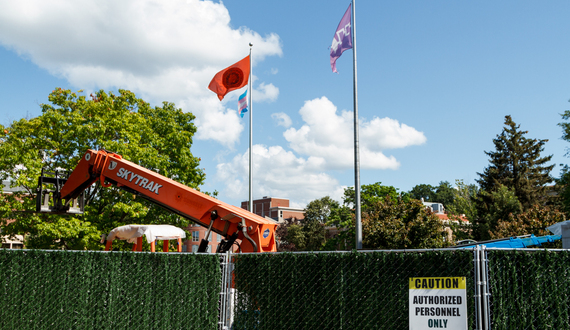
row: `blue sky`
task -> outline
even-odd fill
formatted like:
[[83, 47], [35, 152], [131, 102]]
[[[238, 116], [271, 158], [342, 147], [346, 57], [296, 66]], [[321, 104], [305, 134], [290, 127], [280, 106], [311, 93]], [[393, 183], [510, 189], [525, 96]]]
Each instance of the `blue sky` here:
[[[248, 198], [248, 119], [237, 116], [237, 90], [220, 102], [207, 87], [215, 73], [248, 55], [250, 41], [253, 45], [253, 103], [254, 199], [266, 196], [289, 198], [294, 206], [303, 207], [307, 202], [328, 195], [340, 201], [343, 189], [354, 184], [352, 137], [353, 90], [352, 51], [346, 51], [337, 62], [338, 75], [331, 72], [328, 54], [333, 34], [350, 1], [193, 1], [29, 1], [0, 3], [0, 124], [8, 125], [14, 120], [41, 115], [40, 106], [55, 87], [86, 91], [128, 89], [153, 104], [169, 101], [197, 116], [198, 132], [191, 151], [201, 159], [207, 175], [203, 190], [218, 190], [220, 199], [235, 205]], [[441, 181], [474, 183], [489, 161], [484, 151], [494, 150], [492, 140], [502, 131], [505, 115], [510, 115], [531, 138], [548, 139], [543, 155], [553, 155], [553, 164], [568, 163], [565, 153], [568, 143], [561, 140], [560, 114], [570, 107], [570, 45], [568, 41], [570, 2], [566, 1], [384, 1], [356, 0], [356, 24], [362, 184], [380, 182], [407, 191], [419, 183], [436, 185]], [[560, 165], [551, 174], [558, 176]]]

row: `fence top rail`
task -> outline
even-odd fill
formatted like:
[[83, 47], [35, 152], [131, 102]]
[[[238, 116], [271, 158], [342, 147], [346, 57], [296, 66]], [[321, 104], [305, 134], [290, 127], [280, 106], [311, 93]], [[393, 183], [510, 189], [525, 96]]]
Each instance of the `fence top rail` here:
[[201, 255], [225, 255], [225, 253], [209, 253], [203, 252], [205, 253], [191, 252], [178, 252], [174, 251], [164, 252], [137, 251], [118, 251], [112, 250], [114, 251], [94, 250], [74, 250], [52, 249], [53, 250], [47, 249], [0, 249], [0, 251], [25, 252], [33, 251], [46, 252], [59, 252], [66, 253], [70, 252], [79, 253], [124, 253], [147, 254], [156, 254], [165, 255], [163, 254], [172, 255], [188, 254]]
[[569, 252], [570, 254], [570, 249], [566, 249], [556, 248], [557, 249], [551, 248], [499, 248], [497, 247], [493, 248], [489, 248], [483, 247], [484, 250], [489, 251], [514, 251], [535, 252], [542, 252], [546, 251], [551, 252]]
[[[263, 254], [266, 255], [293, 254], [328, 254], [365, 253], [372, 253], [376, 252], [387, 253], [417, 253], [439, 251], [473, 251], [477, 249], [477, 245], [471, 248], [458, 249], [448, 248], [424, 249], [404, 249], [382, 250], [362, 250], [340, 251], [306, 251], [284, 252], [273, 252], [241, 253], [240, 254], [249, 255]], [[56, 252], [95, 253], [122, 253], [163, 254], [174, 255], [183, 254], [206, 255], [217, 255], [224, 256], [228, 254], [224, 253], [208, 253], [186, 252], [174, 252], [124, 251], [113, 251], [91, 250], [62, 250], [56, 249], [52, 250], [44, 249], [1, 249], [5, 251], [18, 252], [38, 251], [45, 252]], [[498, 247], [488, 248], [484, 246], [480, 246], [480, 248], [489, 251], [516, 251], [537, 252], [541, 251], [560, 252], [569, 252], [570, 250], [566, 249], [538, 248], [502, 248]], [[239, 255], [238, 253], [227, 252], [232, 255]]]
[[340, 251], [305, 251], [283, 252], [271, 252], [259, 253], [261, 252], [253, 253], [234, 253], [231, 255], [240, 255], [238, 254], [251, 255], [262, 254], [267, 255], [290, 254], [332, 254], [336, 253], [340, 254], [355, 253], [372, 253], [376, 252], [389, 253], [419, 253], [423, 252], [444, 251], [454, 252], [461, 251], [472, 251], [476, 249], [476, 247], [472, 247], [474, 248], [462, 249], [443, 248], [425, 249], [404, 249], [382, 250], [362, 250]]

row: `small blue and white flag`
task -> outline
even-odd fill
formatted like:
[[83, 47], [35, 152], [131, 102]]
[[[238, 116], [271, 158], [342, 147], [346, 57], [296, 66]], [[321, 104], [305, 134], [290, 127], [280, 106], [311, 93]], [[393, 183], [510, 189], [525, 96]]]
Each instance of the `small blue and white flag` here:
[[238, 99], [238, 108], [240, 116], [243, 118], [244, 114], [248, 111], [247, 98], [247, 89]]

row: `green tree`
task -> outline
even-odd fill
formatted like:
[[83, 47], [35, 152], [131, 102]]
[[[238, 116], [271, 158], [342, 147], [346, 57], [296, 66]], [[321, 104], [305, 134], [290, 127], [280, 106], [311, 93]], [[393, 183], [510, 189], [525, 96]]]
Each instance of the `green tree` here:
[[439, 202], [436, 197], [436, 187], [433, 186], [428, 184], [420, 184], [415, 186], [408, 192], [411, 198], [419, 200], [423, 200], [422, 199], [426, 202]]
[[[473, 239], [472, 225], [475, 219], [477, 219], [477, 209], [476, 205], [479, 189], [477, 185], [473, 184], [465, 184], [463, 180], [456, 180], [456, 189], [454, 189], [454, 195], [453, 202], [446, 206], [447, 215], [451, 221], [450, 223], [450, 227], [456, 240]], [[469, 223], [464, 223], [465, 218]]]
[[424, 248], [440, 248], [448, 245], [450, 243], [445, 241], [446, 232], [441, 221], [418, 200], [412, 199], [406, 202], [400, 199], [395, 199], [388, 197], [383, 200], [374, 202], [365, 214], [363, 214], [363, 247], [371, 249], [401, 249]]
[[355, 246], [355, 217], [353, 209], [345, 205], [341, 205], [337, 208], [333, 208], [330, 215], [327, 224], [326, 224], [329, 228], [326, 235], [326, 240], [322, 249], [327, 251], [338, 250], [352, 250]]
[[278, 226], [276, 230], [276, 234], [278, 241], [278, 251], [282, 252], [303, 251], [306, 246], [306, 240], [302, 225], [299, 220], [293, 218]]
[[[399, 194], [397, 189], [391, 186], [384, 186], [380, 182], [370, 185], [362, 185], [361, 190], [362, 218], [363, 232], [363, 247], [376, 249], [385, 248], [394, 249], [398, 248], [435, 247], [445, 246], [443, 226], [439, 219], [433, 214], [418, 200], [411, 198], [407, 193]], [[343, 201], [344, 205], [333, 212], [329, 219], [337, 219], [335, 223], [338, 234], [334, 237], [327, 240], [323, 250], [350, 250], [355, 248], [355, 219], [353, 207], [354, 201], [354, 188], [346, 188]]]
[[458, 215], [456, 216], [464, 215], [468, 220], [472, 222], [477, 216], [476, 201], [479, 190], [478, 186], [474, 184], [465, 184], [463, 180], [456, 180], [456, 185], [457, 189], [454, 189], [454, 195], [453, 202], [445, 207], [449, 215]]
[[305, 239], [305, 246], [303, 250], [310, 251], [318, 251], [322, 249], [326, 241], [326, 232], [325, 225], [321, 223], [312, 221], [314, 222], [308, 222], [304, 223], [302, 228]]
[[325, 224], [329, 221], [329, 217], [333, 212], [333, 210], [340, 207], [340, 203], [327, 196], [322, 198], [312, 201], [305, 207], [304, 212], [304, 223], [313, 222]]
[[325, 227], [341, 223], [343, 214], [339, 203], [328, 196], [312, 201], [306, 206], [304, 214], [304, 219], [300, 220], [293, 219], [282, 225], [278, 228], [277, 235], [281, 243], [279, 249], [281, 251], [317, 251], [322, 249], [326, 242], [327, 232]]
[[338, 219], [338, 209], [341, 207], [339, 203], [328, 196], [312, 201], [305, 207], [304, 218], [302, 221], [303, 227], [302, 227], [305, 239], [305, 243], [304, 250], [313, 251], [321, 250], [326, 242], [326, 231], [325, 226], [330, 220], [334, 221]]
[[454, 189], [451, 184], [447, 181], [441, 181], [437, 187], [427, 184], [420, 184], [413, 187], [408, 193], [410, 197], [418, 200], [422, 200], [422, 198], [424, 202], [433, 202], [442, 203], [446, 207], [452, 203], [454, 199]]
[[[101, 233], [107, 233], [116, 226], [135, 223], [156, 224], [170, 224], [185, 228], [189, 222], [162, 208], [115, 187], [106, 188], [96, 185], [87, 191], [85, 213], [80, 216], [63, 216], [48, 214], [37, 214], [21, 212], [35, 210], [34, 196], [38, 178], [43, 168], [50, 172], [71, 172], [87, 149], [103, 149], [116, 152], [126, 159], [164, 175], [193, 188], [197, 188], [204, 182], [205, 174], [199, 167], [199, 158], [193, 156], [190, 149], [196, 128], [192, 121], [196, 118], [190, 113], [184, 113], [173, 104], [164, 102], [162, 107], [152, 107], [129, 91], [119, 90], [117, 95], [100, 91], [88, 98], [70, 91], [57, 88], [49, 96], [50, 104], [42, 104], [42, 115], [29, 120], [23, 119], [14, 122], [7, 127], [0, 127], [0, 179], [11, 181], [11, 186], [25, 188], [24, 192], [0, 195], [3, 200], [0, 207], [1, 228], [4, 235], [24, 234], [28, 248], [101, 249], [102, 245], [98, 243]], [[7, 219], [17, 220], [8, 225]]]
[[564, 165], [561, 171], [560, 177], [556, 181], [555, 192], [556, 190], [557, 199], [555, 199], [555, 203], [559, 206], [561, 210], [563, 210], [567, 217], [570, 217], [570, 166]]
[[[554, 181], [549, 174], [555, 165], [545, 165], [551, 160], [552, 156], [541, 157], [541, 153], [547, 140], [530, 139], [524, 136], [529, 132], [520, 130], [520, 126], [515, 123], [510, 116], [505, 116], [505, 124], [502, 133], [493, 140], [495, 151], [484, 152], [490, 157], [490, 163], [483, 173], [477, 173], [481, 177], [477, 181], [484, 192], [494, 192], [501, 184], [513, 190], [514, 194], [526, 210], [534, 204], [546, 201], [546, 185]], [[483, 203], [493, 203], [487, 199], [483, 199]]]
[[490, 239], [490, 233], [494, 232], [499, 220], [508, 221], [510, 212], [515, 215], [529, 209], [533, 204], [543, 204], [548, 201], [547, 190], [547, 185], [553, 181], [549, 174], [555, 165], [547, 165], [553, 156], [542, 157], [541, 153], [544, 149], [544, 145], [548, 140], [529, 139], [525, 135], [529, 132], [520, 130], [520, 126], [515, 123], [510, 116], [506, 116], [503, 131], [493, 140], [495, 151], [485, 152], [490, 158], [490, 163], [483, 173], [477, 173], [481, 177], [477, 181], [481, 188], [477, 201], [477, 218], [474, 222], [474, 233], [475, 239]]
[[[392, 186], [385, 186], [380, 183], [382, 182], [378, 182], [373, 184], [361, 186], [361, 207], [363, 212], [370, 206], [376, 202], [384, 200], [388, 195], [392, 198], [396, 198], [401, 197], [405, 199], [409, 198], [408, 194], [404, 193], [402, 197], [398, 192], [398, 189]], [[354, 207], [355, 199], [355, 191], [353, 187], [347, 187], [344, 192], [343, 202], [345, 206]]]
[[[333, 211], [329, 218], [327, 225], [335, 227], [336, 233], [334, 236], [327, 240], [323, 248], [325, 250], [352, 250], [356, 246], [355, 242], [356, 224], [354, 211], [355, 195], [355, 191], [354, 187], [349, 187], [344, 190], [343, 205]], [[385, 186], [378, 182], [377, 183], [361, 186], [361, 211], [363, 215], [374, 204], [383, 200], [388, 197], [396, 199], [401, 198], [407, 201], [409, 197], [407, 193], [400, 194], [397, 188], [390, 186]]]
[[553, 234], [546, 229], [546, 228], [554, 224], [565, 220], [564, 214], [553, 207], [537, 205], [534, 205], [523, 213], [515, 214], [512, 213], [508, 215], [508, 219], [503, 220], [499, 220], [495, 229], [490, 235], [491, 239], [504, 238], [532, 234], [538, 236], [549, 235]]
[[433, 201], [436, 202], [441, 203], [446, 207], [454, 203], [456, 189], [454, 189], [452, 185], [447, 181], [441, 181], [435, 190], [435, 197]]
[[[570, 166], [561, 164], [562, 168], [560, 176], [556, 183], [560, 201], [562, 208], [567, 216], [570, 216]], [[570, 122], [567, 121], [570, 119], [570, 110], [566, 110], [561, 116], [564, 121], [557, 124], [562, 128], [563, 132], [562, 139], [570, 143]], [[570, 148], [567, 147], [565, 156], [569, 157], [570, 153]]]
[[[478, 198], [477, 209], [478, 216], [473, 225], [474, 232], [473, 232], [475, 240], [487, 240], [491, 238], [491, 234], [495, 232], [500, 221], [506, 221], [523, 212], [523, 208], [515, 194], [514, 190], [504, 185], [499, 185], [495, 190], [490, 192], [484, 191], [480, 191]], [[489, 202], [481, 202], [483, 199]]]

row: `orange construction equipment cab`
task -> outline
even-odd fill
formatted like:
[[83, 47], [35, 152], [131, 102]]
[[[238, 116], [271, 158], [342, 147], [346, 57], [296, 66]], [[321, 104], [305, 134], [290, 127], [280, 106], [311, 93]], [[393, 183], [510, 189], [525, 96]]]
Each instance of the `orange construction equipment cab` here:
[[[277, 223], [252, 213], [244, 209], [228, 204], [124, 159], [118, 154], [102, 150], [88, 150], [68, 178], [52, 177], [42, 174], [38, 183], [36, 207], [38, 212], [48, 212], [62, 214], [79, 214], [83, 212], [84, 191], [98, 180], [103, 187], [116, 186], [151, 201], [208, 229], [206, 236], [201, 242], [198, 252], [206, 252], [211, 230], [224, 237], [218, 246], [217, 252], [222, 253], [232, 249], [235, 242], [240, 241], [240, 252], [277, 252], [275, 233]], [[44, 184], [52, 184], [56, 190], [44, 189]], [[53, 202], [49, 202], [51, 194]]]

